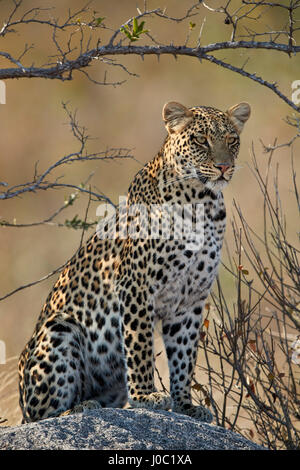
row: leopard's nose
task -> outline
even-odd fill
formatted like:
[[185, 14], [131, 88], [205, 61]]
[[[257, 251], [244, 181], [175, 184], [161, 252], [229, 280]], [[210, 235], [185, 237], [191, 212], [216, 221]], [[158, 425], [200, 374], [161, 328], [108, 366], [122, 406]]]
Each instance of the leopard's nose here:
[[214, 166], [220, 170], [223, 175], [228, 169], [229, 169], [231, 165], [225, 164], [219, 163], [221, 164], [214, 164]]

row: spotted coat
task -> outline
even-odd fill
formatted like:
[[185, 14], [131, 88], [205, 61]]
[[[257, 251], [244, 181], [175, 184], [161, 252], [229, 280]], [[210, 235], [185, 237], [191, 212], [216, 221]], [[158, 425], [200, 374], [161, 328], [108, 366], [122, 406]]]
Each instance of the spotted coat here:
[[[210, 422], [213, 417], [207, 408], [193, 405], [191, 399], [191, 382], [195, 366], [203, 307], [217, 273], [225, 227], [226, 215], [222, 190], [232, 177], [239, 148], [239, 135], [251, 111], [248, 103], [241, 103], [224, 112], [208, 107], [198, 106], [189, 109], [175, 101], [164, 105], [163, 117], [169, 134], [157, 156], [141, 169], [130, 185], [125, 206], [119, 208], [114, 217], [102, 221], [96, 232], [77, 252], [67, 264], [46, 300], [32, 336], [19, 359], [20, 403], [25, 421], [32, 421], [100, 406], [122, 407], [128, 400], [131, 406], [155, 409], [170, 409]], [[170, 378], [170, 395], [156, 390], [154, 384], [153, 325], [159, 318], [162, 322], [162, 334], [168, 359]], [[189, 221], [194, 228], [200, 206], [200, 232], [184, 232]], [[185, 218], [172, 216], [165, 218], [170, 208]]]

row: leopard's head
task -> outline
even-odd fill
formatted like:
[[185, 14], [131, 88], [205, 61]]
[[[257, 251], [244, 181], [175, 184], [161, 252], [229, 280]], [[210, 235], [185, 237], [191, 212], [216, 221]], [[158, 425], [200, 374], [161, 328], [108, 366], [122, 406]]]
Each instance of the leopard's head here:
[[235, 162], [240, 148], [240, 134], [250, 115], [250, 107], [248, 103], [243, 102], [234, 106], [223, 112], [211, 107], [199, 106], [188, 108], [178, 102], [168, 102], [163, 109], [163, 117], [168, 133], [168, 137], [165, 144], [165, 156], [175, 172], [177, 180], [195, 178], [201, 181], [205, 187], [214, 191], [220, 191], [231, 179], [235, 169]]

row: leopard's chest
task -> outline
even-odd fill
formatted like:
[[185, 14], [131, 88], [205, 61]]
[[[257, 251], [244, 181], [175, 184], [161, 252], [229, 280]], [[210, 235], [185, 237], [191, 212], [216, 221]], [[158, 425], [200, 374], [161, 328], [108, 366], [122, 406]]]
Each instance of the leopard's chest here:
[[217, 273], [221, 255], [221, 251], [225, 229], [225, 207], [222, 199], [221, 203], [209, 201], [204, 205], [203, 236], [203, 242], [199, 249], [193, 249], [188, 263], [183, 252], [178, 252], [177, 255], [178, 264], [185, 262], [185, 268], [180, 272], [172, 266], [169, 267], [168, 281], [159, 291], [155, 297], [155, 311], [158, 317], [163, 317], [171, 313], [175, 313], [179, 310], [188, 308], [189, 305], [193, 305], [199, 301], [205, 300], [208, 295]]

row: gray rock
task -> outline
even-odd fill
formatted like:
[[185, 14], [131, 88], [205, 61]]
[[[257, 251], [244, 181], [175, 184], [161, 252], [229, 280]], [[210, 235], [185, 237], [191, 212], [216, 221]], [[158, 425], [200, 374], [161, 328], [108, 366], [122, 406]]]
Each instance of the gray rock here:
[[112, 450], [261, 450], [264, 449], [238, 434], [220, 427], [200, 422], [187, 416], [165, 411], [152, 411], [144, 409], [102, 409], [87, 411], [83, 413], [43, 420], [35, 423], [30, 423], [13, 427], [0, 427], [0, 450], [42, 449], [57, 450], [91, 449]]

